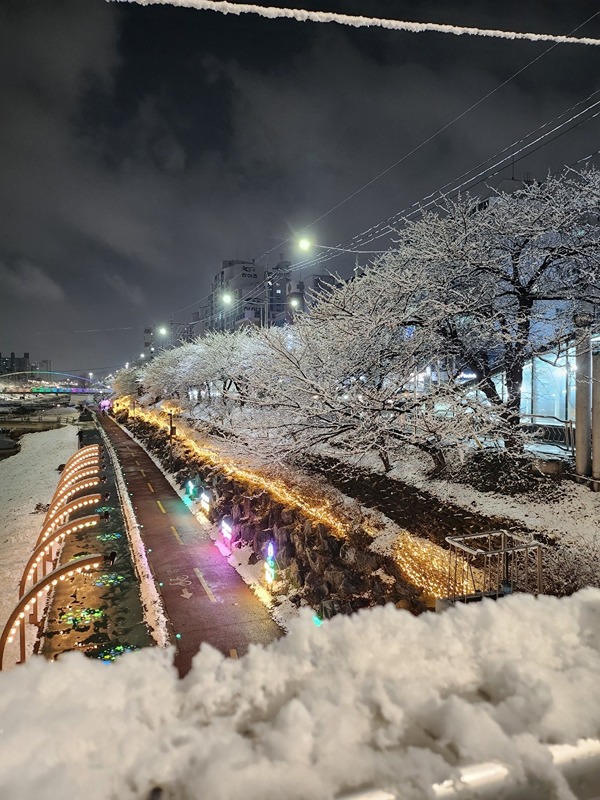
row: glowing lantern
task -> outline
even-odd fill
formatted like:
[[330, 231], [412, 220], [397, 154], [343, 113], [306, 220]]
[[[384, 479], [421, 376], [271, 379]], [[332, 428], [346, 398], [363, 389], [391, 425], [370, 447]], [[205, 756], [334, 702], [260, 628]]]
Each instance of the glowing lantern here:
[[200, 503], [201, 509], [205, 515], [208, 515], [210, 511], [210, 495], [205, 491], [203, 491], [200, 496]]
[[273, 541], [269, 541], [267, 547], [267, 551], [265, 563], [265, 579], [269, 587], [271, 586], [275, 578], [275, 561], [274, 556], [275, 550]]
[[221, 530], [224, 540], [225, 538], [229, 544], [231, 541], [233, 532], [232, 521], [230, 517], [225, 517], [221, 522]]

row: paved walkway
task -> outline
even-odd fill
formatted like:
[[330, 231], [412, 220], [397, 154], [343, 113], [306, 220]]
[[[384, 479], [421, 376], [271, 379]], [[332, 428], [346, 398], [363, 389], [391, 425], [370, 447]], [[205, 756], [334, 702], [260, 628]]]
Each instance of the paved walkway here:
[[236, 657], [245, 653], [252, 642], [266, 644], [281, 636], [283, 632], [269, 615], [268, 611], [216, 548], [207, 531], [207, 525], [202, 525], [190, 511], [148, 455], [109, 417], [98, 417], [99, 421], [109, 437], [117, 453], [141, 529], [141, 535], [148, 552], [148, 559], [163, 597], [164, 607], [178, 636], [175, 663], [182, 677], [189, 671], [192, 658], [203, 642], [209, 643], [226, 655]]

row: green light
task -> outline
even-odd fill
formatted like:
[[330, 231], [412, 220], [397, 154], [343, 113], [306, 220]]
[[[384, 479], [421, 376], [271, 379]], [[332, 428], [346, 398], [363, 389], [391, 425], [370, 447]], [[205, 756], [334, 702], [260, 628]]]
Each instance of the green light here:
[[181, 634], [179, 633], [178, 632], [175, 636], [176, 639], [180, 639], [181, 638]]
[[95, 619], [101, 619], [106, 615], [101, 609], [85, 608], [77, 613], [73, 612], [66, 612], [60, 615], [60, 621], [63, 623], [68, 623], [73, 626], [83, 625], [87, 625]]
[[115, 540], [121, 538], [122, 534], [117, 532], [113, 533], [106, 533], [97, 535], [97, 539], [101, 541], [110, 541]]
[[115, 573], [101, 574], [94, 583], [94, 585], [99, 586], [114, 586], [119, 584], [125, 581], [125, 576]]
[[86, 656], [97, 659], [104, 663], [110, 663], [115, 662], [116, 658], [126, 653], [134, 651], [138, 649], [135, 645], [125, 644], [118, 644], [116, 645], [104, 647], [96, 653], [90, 652], [85, 652]]
[[323, 624], [323, 620], [317, 615], [314, 615], [313, 617], [313, 621], [316, 626], [319, 627]]

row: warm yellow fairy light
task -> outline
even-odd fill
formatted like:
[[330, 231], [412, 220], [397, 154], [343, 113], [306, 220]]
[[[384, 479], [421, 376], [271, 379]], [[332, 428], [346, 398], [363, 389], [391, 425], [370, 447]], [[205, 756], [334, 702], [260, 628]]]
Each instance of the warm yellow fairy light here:
[[[259, 473], [238, 466], [214, 450], [201, 445], [180, 431], [176, 438], [192, 451], [203, 461], [218, 467], [224, 474], [245, 484], [264, 490], [284, 505], [297, 508], [313, 522], [322, 523], [342, 538], [347, 536], [350, 523], [334, 513], [328, 501], [311, 497], [292, 489], [280, 479], [268, 479]], [[422, 590], [425, 596], [431, 600], [446, 597], [448, 592], [449, 552], [436, 544], [403, 531], [393, 545], [393, 556], [401, 572], [410, 583]], [[154, 426], [168, 431], [170, 423], [158, 414], [138, 407], [136, 416]], [[461, 580], [463, 590], [469, 593], [473, 591], [471, 576], [464, 574]], [[115, 412], [129, 409], [129, 398], [123, 398], [114, 403]], [[480, 571], [472, 570], [476, 583], [481, 583]], [[366, 528], [367, 532], [375, 538], [377, 531]]]

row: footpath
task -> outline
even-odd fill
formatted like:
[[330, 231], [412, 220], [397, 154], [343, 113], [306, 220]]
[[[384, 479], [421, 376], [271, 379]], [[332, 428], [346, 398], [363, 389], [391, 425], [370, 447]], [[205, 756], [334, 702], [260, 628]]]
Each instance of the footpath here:
[[108, 436], [118, 457], [141, 529], [140, 533], [148, 554], [148, 559], [162, 597], [165, 609], [172, 625], [174, 641], [177, 649], [175, 664], [181, 677], [189, 671], [192, 659], [204, 642], [210, 644], [227, 656], [234, 658], [244, 654], [252, 643], [268, 644], [284, 633], [270, 616], [266, 608], [219, 552], [208, 533], [210, 523], [202, 524], [190, 511], [146, 452], [109, 417], [98, 417], [98, 421]]

